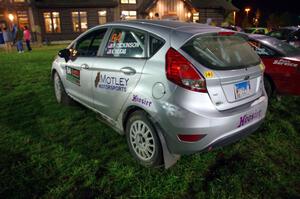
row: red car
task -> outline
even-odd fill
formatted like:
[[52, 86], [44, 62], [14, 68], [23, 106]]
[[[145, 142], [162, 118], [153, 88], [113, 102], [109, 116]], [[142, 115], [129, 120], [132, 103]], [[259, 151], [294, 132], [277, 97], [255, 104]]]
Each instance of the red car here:
[[279, 40], [275, 38], [263, 35], [248, 35], [249, 39], [249, 43], [255, 50], [262, 60], [265, 66], [265, 73], [264, 82], [266, 91], [268, 96], [272, 96], [275, 92], [279, 94], [300, 95], [300, 49], [294, 47], [285, 42]]

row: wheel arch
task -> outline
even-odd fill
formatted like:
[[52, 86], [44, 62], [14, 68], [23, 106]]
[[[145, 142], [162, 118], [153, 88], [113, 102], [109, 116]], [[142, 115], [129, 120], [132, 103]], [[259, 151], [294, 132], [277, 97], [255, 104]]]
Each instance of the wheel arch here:
[[174, 165], [180, 157], [180, 155], [174, 154], [171, 153], [167, 145], [167, 141], [166, 141], [164, 133], [159, 123], [155, 121], [153, 117], [144, 109], [138, 106], [133, 105], [128, 107], [127, 108], [124, 112], [122, 119], [122, 126], [125, 134], [126, 130], [126, 123], [129, 118], [131, 114], [137, 111], [142, 111], [148, 116], [149, 120], [153, 123], [154, 127], [156, 130], [161, 143], [161, 145], [163, 152], [163, 160], [165, 168], [167, 169]]
[[54, 74], [58, 72], [57, 71], [54, 67], [51, 71], [51, 81], [55, 80], [54, 79]]
[[268, 79], [271, 84], [271, 85], [275, 92], [276, 89], [276, 86], [273, 80], [270, 75], [265, 73], [264, 76], [264, 77]]

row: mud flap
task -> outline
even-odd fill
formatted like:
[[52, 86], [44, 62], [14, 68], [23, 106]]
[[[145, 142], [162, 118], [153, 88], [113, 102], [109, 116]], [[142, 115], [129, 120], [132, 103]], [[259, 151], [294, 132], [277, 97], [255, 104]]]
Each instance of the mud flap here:
[[173, 166], [177, 161], [178, 160], [179, 160], [181, 156], [176, 154], [171, 154], [167, 146], [165, 139], [161, 130], [160, 127], [157, 126], [156, 130], [157, 130], [158, 135], [160, 139], [161, 144], [163, 152], [163, 156], [165, 169], [167, 169]]

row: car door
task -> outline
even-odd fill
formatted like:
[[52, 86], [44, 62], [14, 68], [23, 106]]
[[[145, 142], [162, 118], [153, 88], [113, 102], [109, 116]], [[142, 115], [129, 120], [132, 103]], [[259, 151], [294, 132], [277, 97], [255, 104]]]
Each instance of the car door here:
[[111, 31], [107, 39], [105, 46], [103, 46], [101, 54], [102, 54], [100, 61], [95, 62], [93, 66], [93, 89], [95, 108], [107, 116], [112, 119], [116, 119], [122, 107], [133, 90], [136, 86], [140, 78], [146, 59], [146, 38], [147, 34], [144, 32], [139, 30], [122, 27], [116, 27], [111, 29]]
[[90, 70], [93, 66], [93, 64], [98, 60], [97, 55], [99, 52], [100, 46], [105, 34], [107, 29], [103, 28], [91, 31], [78, 39], [73, 46], [71, 50], [71, 59], [66, 63], [65, 67], [66, 71], [65, 82], [67, 92], [74, 98], [84, 104], [91, 107], [93, 106], [92, 83], [92, 71]]

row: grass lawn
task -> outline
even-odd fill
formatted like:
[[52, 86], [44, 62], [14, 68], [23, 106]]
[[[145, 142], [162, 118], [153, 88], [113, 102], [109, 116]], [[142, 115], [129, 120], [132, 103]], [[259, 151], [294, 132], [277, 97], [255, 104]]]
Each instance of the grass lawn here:
[[268, 114], [265, 122], [261, 128], [249, 137], [235, 144], [209, 152], [198, 153], [190, 156], [183, 156], [179, 162], [169, 170], [144, 168], [136, 163], [129, 153], [125, 137], [118, 134], [110, 128], [96, 119], [96, 114], [80, 106], [67, 107], [56, 103], [50, 76], [51, 62], [61, 46], [53, 46], [36, 49], [31, 53], [19, 54], [15, 53], [7, 54], [0, 50], [0, 181], [0, 198], [34, 198], [38, 197], [51, 198], [126, 198], [130, 197], [137, 198], [266, 198], [300, 198], [300, 98], [294, 97], [282, 97], [280, 101], [274, 100], [270, 102]]

